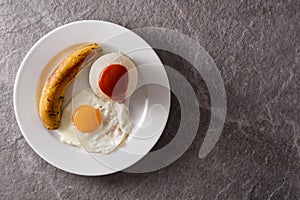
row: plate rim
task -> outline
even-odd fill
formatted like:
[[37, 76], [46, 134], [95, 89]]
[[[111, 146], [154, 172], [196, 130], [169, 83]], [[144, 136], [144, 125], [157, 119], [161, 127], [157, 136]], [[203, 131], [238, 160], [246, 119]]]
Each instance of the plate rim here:
[[[93, 23], [102, 23], [112, 25], [122, 29], [130, 32], [141, 39], [150, 47], [154, 54], [159, 60], [163, 67], [161, 60], [157, 54], [149, 44], [149, 43], [140, 36], [131, 30], [125, 27], [118, 24], [107, 21], [99, 20], [80, 20], [78, 21], [74, 21], [57, 27], [50, 31], [44, 35], [36, 42], [34, 44], [26, 54], [18, 68], [16, 77], [14, 81], [13, 96], [13, 102], [14, 112], [18, 126], [22, 134], [26, 141], [35, 153], [44, 160], [51, 165], [59, 169], [69, 173], [84, 176], [100, 176], [107, 175], [115, 173], [120, 172], [125, 169], [115, 170], [110, 173], [101, 174], [83, 173], [79, 172], [69, 171], [52, 162], [51, 159], [46, 158], [46, 156], [41, 154], [38, 149], [34, 147], [24, 130], [23, 124], [18, 113], [17, 104], [17, 100], [19, 97], [18, 92], [17, 92], [20, 79], [21, 79], [22, 73], [25, 67], [26, 62], [32, 55], [35, 49], [43, 43], [49, 37], [62, 29], [78, 24]], [[169, 88], [168, 93], [168, 107], [166, 119], [163, 127], [162, 125], [162, 130], [158, 138], [153, 144], [151, 148], [153, 148], [163, 133], [166, 127], [169, 116], [171, 104], [171, 93]], [[127, 168], [137, 163], [151, 151], [151, 149], [142, 156], [135, 162], [128, 166]], [[169, 79], [165, 68], [162, 69], [166, 72], [167, 83], [169, 86]]]

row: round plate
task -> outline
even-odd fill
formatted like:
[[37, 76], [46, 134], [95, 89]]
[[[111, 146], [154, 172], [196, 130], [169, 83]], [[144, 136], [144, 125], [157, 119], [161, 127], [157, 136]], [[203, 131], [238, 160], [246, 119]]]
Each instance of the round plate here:
[[[56, 167], [71, 173], [82, 175], [103, 175], [113, 173], [127, 168], [135, 163], [148, 153], [160, 137], [166, 124], [169, 112], [170, 104], [170, 95], [168, 78], [164, 67], [159, 58], [150, 46], [140, 37], [131, 31], [121, 26], [112, 23], [101, 21], [84, 21], [74, 22], [60, 27], [52, 31], [40, 39], [31, 49], [25, 57], [20, 67], [16, 78], [14, 90], [14, 107], [17, 120], [22, 133], [26, 140], [38, 155], [48, 162]], [[75, 49], [77, 45], [86, 42], [95, 42], [100, 44], [104, 52], [120, 52], [131, 58], [136, 64], [138, 68], [139, 80], [137, 88], [133, 94], [126, 102], [129, 107], [129, 113], [134, 125], [133, 131], [128, 137], [125, 143], [120, 146], [117, 150], [109, 154], [104, 154], [88, 153], [77, 147], [71, 146], [60, 142], [58, 135], [55, 131], [48, 131], [41, 123], [38, 113], [38, 100], [43, 86], [48, 76], [65, 55]], [[71, 91], [70, 86], [66, 92], [66, 101], [71, 98], [72, 94], [89, 87], [88, 80], [88, 75], [89, 69], [87, 69], [76, 78]]]

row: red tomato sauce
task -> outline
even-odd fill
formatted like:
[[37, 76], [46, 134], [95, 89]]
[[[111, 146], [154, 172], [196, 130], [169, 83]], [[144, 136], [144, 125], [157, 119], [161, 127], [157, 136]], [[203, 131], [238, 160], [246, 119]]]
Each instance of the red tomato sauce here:
[[123, 66], [119, 64], [112, 64], [104, 68], [104, 69], [100, 74], [98, 82], [98, 85], [102, 92], [108, 96], [114, 101], [122, 102], [125, 98], [128, 84], [128, 76], [127, 69]]

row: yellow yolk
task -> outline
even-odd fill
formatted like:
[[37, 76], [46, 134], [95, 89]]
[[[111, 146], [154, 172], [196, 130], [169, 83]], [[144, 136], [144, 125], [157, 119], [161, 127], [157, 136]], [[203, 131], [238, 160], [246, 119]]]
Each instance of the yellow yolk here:
[[91, 132], [92, 132], [98, 128], [101, 123], [101, 116], [98, 110], [90, 106], [86, 105], [82, 105], [76, 109], [72, 116], [72, 121], [73, 123], [76, 127], [78, 131], [86, 133]]

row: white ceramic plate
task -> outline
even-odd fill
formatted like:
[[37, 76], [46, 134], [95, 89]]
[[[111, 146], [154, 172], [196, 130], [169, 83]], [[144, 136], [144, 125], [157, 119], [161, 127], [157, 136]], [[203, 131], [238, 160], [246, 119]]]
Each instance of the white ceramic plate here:
[[[82, 175], [103, 175], [113, 173], [124, 169], [134, 164], [149, 152], [161, 135], [166, 124], [169, 112], [170, 102], [169, 84], [166, 72], [159, 58], [150, 46], [140, 37], [131, 31], [121, 26], [109, 22], [89, 20], [71, 23], [60, 27], [52, 31], [39, 40], [31, 49], [27, 54], [20, 66], [15, 83], [14, 92], [14, 107], [17, 120], [20, 128], [26, 140], [36, 153], [48, 162], [56, 167], [71, 173]], [[96, 42], [100, 44], [105, 52], [121, 52], [130, 57], [138, 66], [139, 79], [138, 88], [132, 96], [127, 102], [130, 108], [130, 115], [134, 123], [134, 129], [124, 144], [115, 151], [109, 154], [94, 154], [88, 153], [79, 148], [61, 143], [57, 134], [44, 128], [38, 115], [38, 110], [37, 103], [43, 85], [48, 76], [62, 58], [75, 48], [73, 45], [78, 44], [84, 42]], [[88, 82], [88, 75], [89, 69], [87, 69], [76, 79], [73, 89], [75, 93], [81, 90], [89, 87]], [[70, 99], [72, 90], [68, 89], [66, 93], [66, 100]]]

